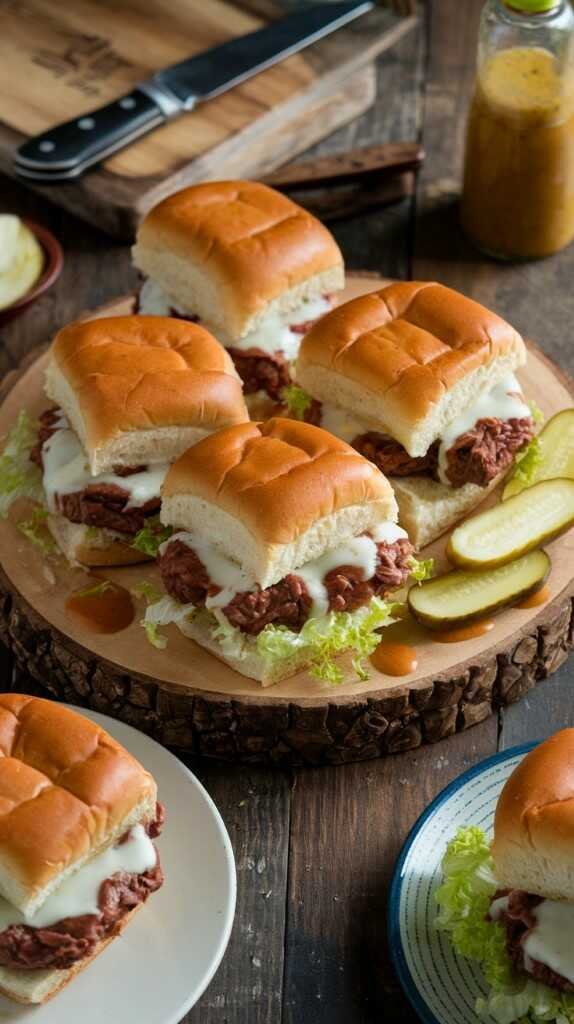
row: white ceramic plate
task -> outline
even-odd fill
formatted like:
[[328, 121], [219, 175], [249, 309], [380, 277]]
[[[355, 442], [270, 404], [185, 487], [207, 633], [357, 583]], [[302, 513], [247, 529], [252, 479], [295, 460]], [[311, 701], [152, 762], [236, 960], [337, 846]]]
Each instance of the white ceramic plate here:
[[435, 929], [437, 911], [434, 894], [441, 882], [441, 861], [447, 845], [460, 826], [476, 825], [492, 838], [495, 806], [506, 779], [534, 744], [530, 744], [494, 755], [463, 774], [438, 795], [415, 824], [403, 848], [394, 873], [390, 894], [388, 927], [390, 948], [397, 973], [407, 996], [424, 1024], [475, 1024], [486, 1021], [494, 1023], [491, 1017], [479, 1018], [474, 1009], [476, 998], [487, 993], [487, 987], [477, 964], [455, 955], [447, 936]]
[[229, 837], [214, 803], [200, 783], [180, 761], [153, 740], [129, 726], [92, 711], [75, 709], [99, 724], [130, 751], [152, 773], [158, 784], [159, 796], [166, 809], [166, 825], [157, 843], [166, 879], [162, 889], [151, 895], [146, 905], [121, 936], [55, 998], [41, 1007], [23, 1007], [0, 997], [0, 1021], [21, 1024], [177, 1024], [204, 991], [216, 971], [228, 943], [234, 915], [236, 891], [235, 863]]

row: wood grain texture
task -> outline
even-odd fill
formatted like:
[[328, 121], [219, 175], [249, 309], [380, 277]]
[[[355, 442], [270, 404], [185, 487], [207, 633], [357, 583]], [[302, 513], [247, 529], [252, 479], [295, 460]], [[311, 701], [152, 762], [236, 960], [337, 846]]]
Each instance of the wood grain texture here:
[[[373, 99], [371, 62], [414, 26], [416, 20], [379, 7], [354, 23], [234, 89], [165, 124], [74, 182], [50, 186], [28, 183], [37, 191], [115, 234], [131, 237], [141, 216], [164, 196], [197, 180], [258, 175], [272, 169], [363, 112]], [[108, 0], [80, 0], [72, 5], [55, 6], [48, 0], [10, 0], [4, 11], [0, 36], [0, 169], [11, 175], [14, 152], [24, 139], [61, 121], [81, 115], [119, 96], [160, 68], [234, 37], [250, 32], [298, 8], [287, 0], [235, 3], [228, 0], [212, 0], [206, 5], [158, 0], [151, 11], [145, 0], [119, 6]]]

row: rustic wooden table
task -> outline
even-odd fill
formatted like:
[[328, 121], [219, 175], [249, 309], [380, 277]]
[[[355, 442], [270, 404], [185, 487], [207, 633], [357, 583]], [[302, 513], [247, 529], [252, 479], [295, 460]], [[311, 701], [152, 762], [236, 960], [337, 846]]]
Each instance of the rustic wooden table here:
[[[384, 939], [388, 884], [399, 849], [416, 818], [435, 795], [466, 768], [498, 750], [543, 736], [573, 721], [570, 666], [564, 665], [550, 680], [539, 684], [525, 699], [468, 731], [438, 744], [382, 760], [338, 767], [286, 771], [197, 762], [191, 765], [216, 801], [229, 829], [237, 860], [238, 898], [234, 930], [224, 962], [201, 1001], [185, 1018], [186, 1024], [352, 1024], [417, 1019], [398, 988]], [[566, 369], [574, 370], [572, 346], [574, 249], [541, 263], [507, 267], [485, 261], [464, 241], [457, 226], [456, 206], [466, 105], [472, 76], [480, 0], [433, 0], [418, 28], [382, 58], [378, 101], [373, 111], [317, 148], [323, 153], [384, 140], [422, 137], [428, 155], [415, 197], [381, 212], [336, 225], [335, 232], [350, 266], [402, 278], [436, 279], [456, 287], [490, 305], [545, 348]], [[1, 208], [19, 211], [51, 226], [65, 245], [67, 266], [56, 288], [1, 333], [0, 369], [2, 373], [65, 322], [135, 285], [127, 249], [9, 182], [3, 181]], [[25, 680], [11, 677], [9, 658], [5, 660], [4, 688], [25, 689]]]

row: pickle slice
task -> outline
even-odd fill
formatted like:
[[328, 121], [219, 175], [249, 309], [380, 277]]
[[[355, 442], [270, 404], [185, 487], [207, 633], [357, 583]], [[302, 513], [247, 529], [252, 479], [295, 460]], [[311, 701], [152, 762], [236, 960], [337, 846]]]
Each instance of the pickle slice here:
[[488, 569], [503, 565], [554, 538], [574, 524], [574, 480], [557, 479], [542, 481], [503, 502], [467, 520], [454, 530], [447, 545], [447, 556], [454, 565], [474, 569]]
[[566, 409], [554, 415], [548, 422], [538, 436], [541, 460], [535, 468], [531, 479], [527, 481], [521, 479], [517, 476], [512, 477], [505, 486], [502, 497], [503, 501], [531, 486], [543, 480], [562, 478], [574, 479], [574, 409]]
[[536, 550], [518, 559], [492, 570], [477, 572], [456, 569], [411, 588], [408, 597], [409, 608], [416, 619], [430, 629], [439, 631], [454, 628], [484, 617], [500, 608], [519, 602], [538, 590], [544, 583], [549, 573], [551, 565], [549, 556], [542, 550]]

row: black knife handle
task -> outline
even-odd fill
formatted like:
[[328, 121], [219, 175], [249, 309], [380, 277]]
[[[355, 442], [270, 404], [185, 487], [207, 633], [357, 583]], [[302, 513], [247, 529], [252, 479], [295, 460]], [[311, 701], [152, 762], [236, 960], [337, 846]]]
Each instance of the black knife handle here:
[[167, 118], [155, 101], [136, 87], [132, 92], [90, 113], [58, 125], [52, 129], [27, 141], [18, 150], [15, 160], [16, 170], [20, 164], [25, 169], [68, 174], [78, 167], [89, 166], [160, 124]]

